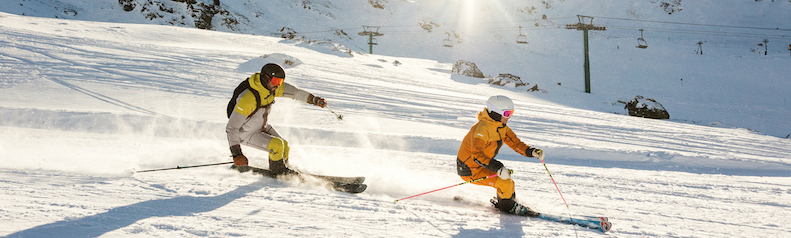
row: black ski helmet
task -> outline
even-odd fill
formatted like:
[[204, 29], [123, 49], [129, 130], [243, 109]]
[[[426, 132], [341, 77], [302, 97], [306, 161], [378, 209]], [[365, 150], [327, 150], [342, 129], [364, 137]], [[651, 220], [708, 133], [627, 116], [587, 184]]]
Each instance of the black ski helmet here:
[[262, 67], [260, 74], [265, 76], [267, 79], [271, 79], [273, 76], [276, 77], [285, 79], [285, 74], [284, 70], [280, 65], [273, 63], [268, 63]]

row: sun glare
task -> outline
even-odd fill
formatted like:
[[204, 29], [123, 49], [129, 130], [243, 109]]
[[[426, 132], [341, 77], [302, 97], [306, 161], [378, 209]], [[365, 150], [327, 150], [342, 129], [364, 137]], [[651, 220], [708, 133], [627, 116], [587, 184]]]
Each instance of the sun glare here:
[[[471, 34], [480, 33], [482, 28], [487, 24], [498, 23], [508, 25], [515, 25], [507, 10], [499, 0], [464, 0], [460, 5], [457, 23], [457, 30], [464, 33]], [[515, 26], [514, 29], [518, 29]]]
[[475, 24], [479, 17], [479, 0], [465, 0], [462, 5], [460, 10], [459, 17], [459, 21], [458, 19], [459, 24], [458, 28], [465, 32], [471, 32], [473, 29]]

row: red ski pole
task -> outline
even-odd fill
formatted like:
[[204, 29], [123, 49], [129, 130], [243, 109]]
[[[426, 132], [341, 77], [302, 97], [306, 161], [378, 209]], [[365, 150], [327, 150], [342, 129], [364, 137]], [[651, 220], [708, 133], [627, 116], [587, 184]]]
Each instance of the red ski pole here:
[[563, 201], [567, 208], [569, 208], [568, 204], [566, 203], [565, 199], [560, 191], [558, 186], [555, 181], [548, 169], [543, 159], [541, 161], [553, 182]]
[[457, 186], [463, 185], [469, 183], [475, 182], [494, 177], [498, 176], [496, 175], [498, 174], [493, 174], [486, 177], [479, 178], [453, 185], [445, 187], [430, 191], [415, 195], [400, 199], [395, 200], [395, 204], [396, 203], [399, 201], [408, 199], [434, 192], [450, 188]]

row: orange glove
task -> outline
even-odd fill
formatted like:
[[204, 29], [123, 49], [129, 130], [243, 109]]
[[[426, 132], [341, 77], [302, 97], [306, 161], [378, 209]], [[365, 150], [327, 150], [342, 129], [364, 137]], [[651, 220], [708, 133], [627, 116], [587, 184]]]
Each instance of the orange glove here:
[[248, 164], [248, 159], [242, 153], [240, 145], [235, 145], [230, 147], [235, 167], [236, 166], [247, 166]]
[[233, 158], [234, 164], [234, 165], [238, 167], [241, 166], [247, 166], [248, 164], [248, 159], [243, 155], [238, 155]]

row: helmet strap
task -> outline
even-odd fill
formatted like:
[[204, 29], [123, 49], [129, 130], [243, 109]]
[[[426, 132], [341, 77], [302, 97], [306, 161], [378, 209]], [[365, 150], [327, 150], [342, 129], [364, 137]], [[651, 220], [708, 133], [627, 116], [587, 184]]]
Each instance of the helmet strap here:
[[501, 121], [502, 117], [499, 113], [492, 111], [487, 108], [488, 113], [489, 117], [496, 121]]

